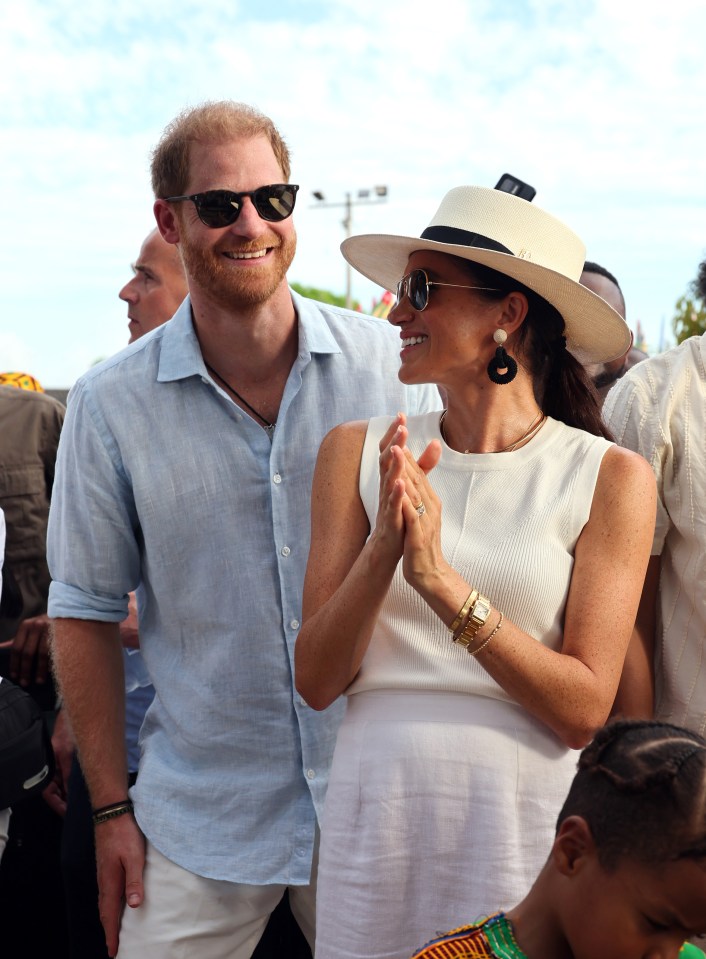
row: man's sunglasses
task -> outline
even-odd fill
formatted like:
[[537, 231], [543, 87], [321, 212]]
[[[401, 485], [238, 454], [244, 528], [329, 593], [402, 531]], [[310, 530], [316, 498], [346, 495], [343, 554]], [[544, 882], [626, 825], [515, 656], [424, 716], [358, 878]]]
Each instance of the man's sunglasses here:
[[252, 191], [233, 192], [226, 190], [212, 190], [191, 195], [165, 197], [168, 202], [192, 200], [200, 220], [209, 228], [221, 228], [234, 224], [241, 213], [244, 198], [249, 196], [261, 219], [272, 222], [281, 221], [289, 217], [294, 209], [296, 197], [299, 186], [294, 184], [274, 184], [260, 187]]
[[416, 269], [402, 277], [397, 286], [396, 295], [398, 304], [406, 296], [415, 310], [419, 312], [423, 311], [429, 305], [430, 288], [434, 286], [455, 287], [457, 288], [500, 292], [494, 288], [446, 283], [429, 280], [427, 273], [422, 269]]

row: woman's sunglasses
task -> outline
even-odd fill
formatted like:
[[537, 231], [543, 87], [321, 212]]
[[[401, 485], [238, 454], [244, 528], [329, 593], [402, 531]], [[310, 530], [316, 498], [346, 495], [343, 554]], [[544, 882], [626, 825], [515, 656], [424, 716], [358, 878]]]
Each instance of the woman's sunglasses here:
[[406, 296], [413, 307], [417, 312], [423, 311], [429, 305], [430, 287], [437, 286], [454, 287], [458, 288], [499, 292], [498, 289], [475, 286], [430, 281], [426, 272], [422, 269], [415, 269], [403, 277], [397, 285], [396, 296], [398, 304]]
[[189, 200], [193, 201], [200, 220], [209, 228], [221, 228], [234, 224], [241, 213], [244, 198], [249, 196], [261, 219], [272, 222], [282, 221], [290, 216], [294, 208], [298, 186], [293, 184], [274, 184], [260, 187], [252, 191], [233, 192], [226, 190], [212, 190], [191, 195], [165, 197], [168, 202], [175, 202]]

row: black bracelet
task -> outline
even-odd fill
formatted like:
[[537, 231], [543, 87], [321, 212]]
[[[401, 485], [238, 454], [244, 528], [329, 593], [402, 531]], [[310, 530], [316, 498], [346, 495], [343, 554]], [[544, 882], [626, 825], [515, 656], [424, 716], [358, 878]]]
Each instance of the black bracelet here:
[[132, 801], [128, 798], [119, 802], [111, 804], [92, 810], [92, 819], [94, 826], [126, 814], [132, 814], [134, 809]]

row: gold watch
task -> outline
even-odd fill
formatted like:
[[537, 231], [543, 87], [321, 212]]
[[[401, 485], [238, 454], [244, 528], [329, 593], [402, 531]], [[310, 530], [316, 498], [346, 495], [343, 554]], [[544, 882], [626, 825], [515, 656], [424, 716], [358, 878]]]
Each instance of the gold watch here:
[[492, 608], [491, 601], [486, 597], [479, 594], [473, 605], [467, 622], [464, 628], [454, 642], [468, 649], [469, 645], [474, 641], [478, 632], [485, 624]]

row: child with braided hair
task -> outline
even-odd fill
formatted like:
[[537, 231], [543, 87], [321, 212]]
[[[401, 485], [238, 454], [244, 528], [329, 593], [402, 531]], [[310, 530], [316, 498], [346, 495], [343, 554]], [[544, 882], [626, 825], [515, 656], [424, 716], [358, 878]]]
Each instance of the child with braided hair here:
[[413, 959], [670, 959], [704, 956], [700, 949], [684, 941], [706, 932], [706, 741], [693, 731], [661, 722], [620, 720], [603, 727], [581, 754], [576, 775], [558, 819], [556, 836], [549, 858], [526, 898], [516, 907], [438, 937], [414, 955]]

